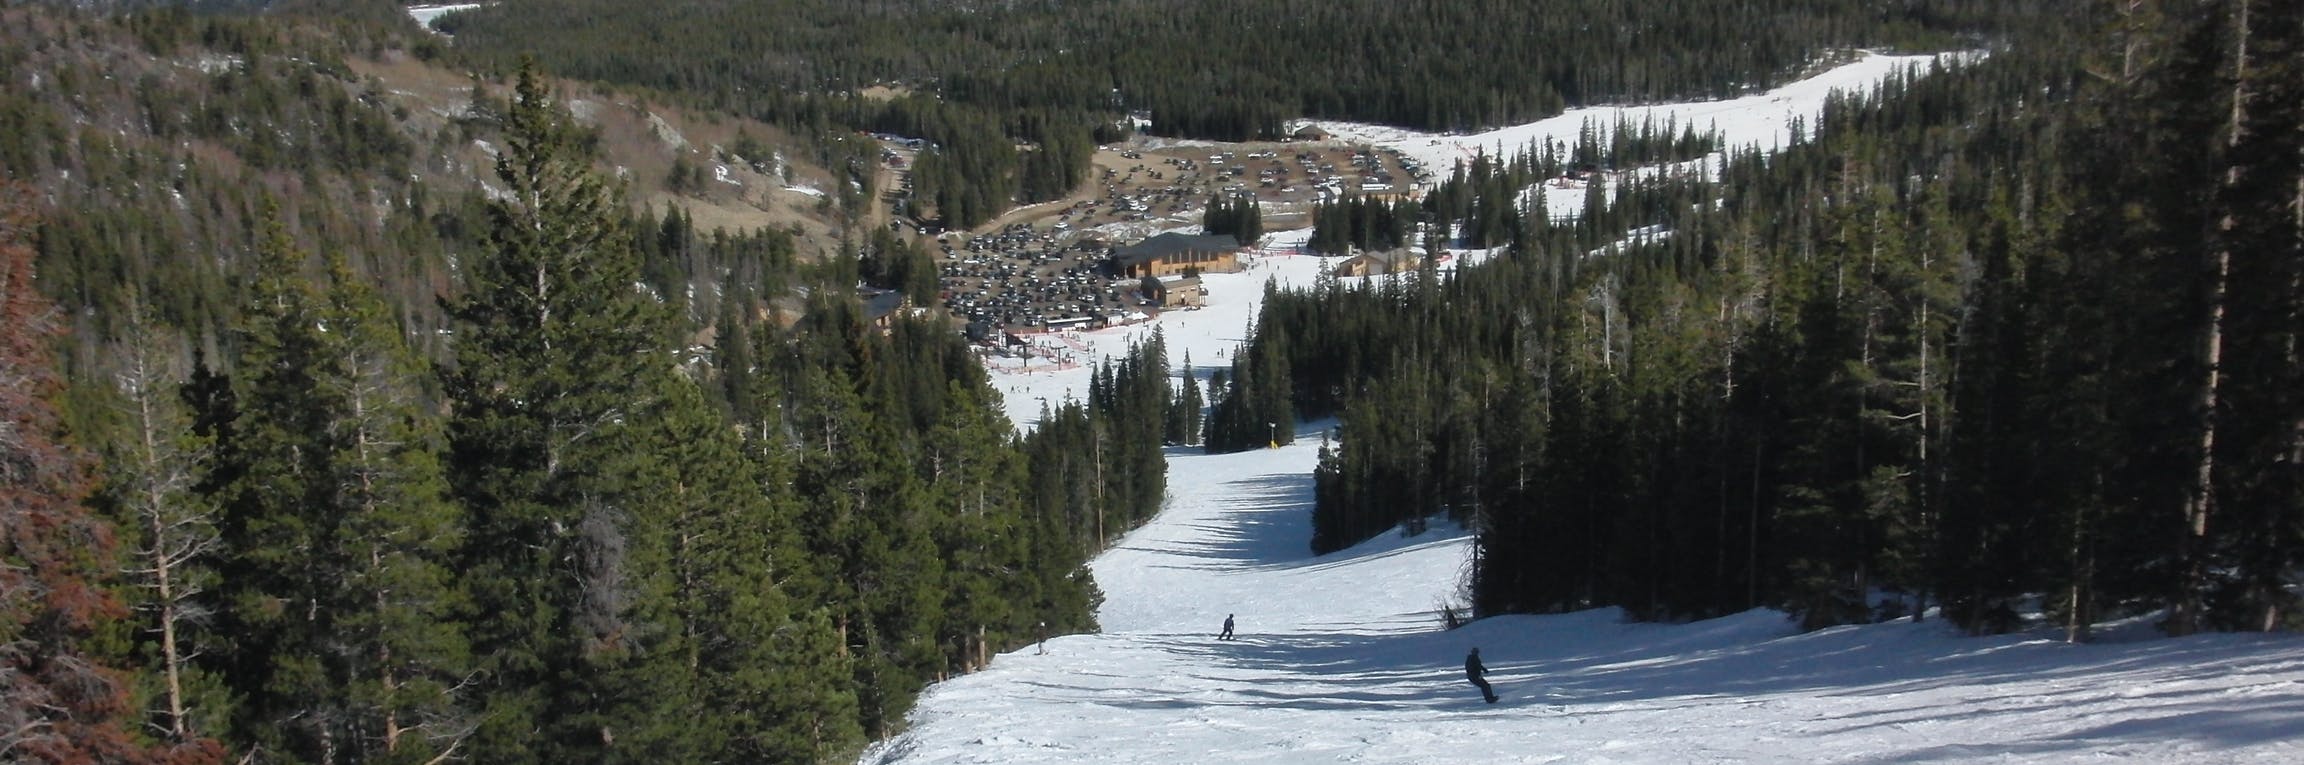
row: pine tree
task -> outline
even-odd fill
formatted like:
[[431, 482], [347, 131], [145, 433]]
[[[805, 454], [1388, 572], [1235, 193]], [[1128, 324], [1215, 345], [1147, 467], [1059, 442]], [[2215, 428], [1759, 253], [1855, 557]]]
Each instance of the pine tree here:
[[874, 411], [841, 370], [806, 369], [795, 381], [793, 423], [796, 448], [795, 492], [812, 500], [804, 504], [802, 528], [808, 554], [821, 565], [817, 581], [823, 589], [804, 596], [826, 605], [840, 638], [847, 647], [860, 724], [868, 735], [879, 735], [898, 722], [919, 684], [939, 673], [944, 662], [935, 643], [934, 606], [941, 574], [917, 480], [900, 466], [909, 441]]
[[459, 561], [478, 611], [492, 617], [476, 623], [473, 639], [487, 677], [482, 722], [469, 756], [498, 763], [590, 759], [598, 747], [612, 745], [620, 689], [599, 686], [599, 662], [616, 663], [642, 638], [628, 621], [620, 557], [641, 487], [619, 483], [619, 461], [632, 459], [619, 440], [634, 418], [643, 416], [672, 360], [662, 349], [661, 312], [632, 287], [639, 278], [638, 257], [619, 198], [579, 150], [572, 126], [531, 64], [521, 69], [496, 171], [506, 195], [491, 202], [487, 253], [469, 268], [465, 294], [450, 307], [456, 322], [456, 364], [445, 376], [450, 403], [451, 486], [473, 519]]
[[2219, 226], [2217, 205], [2234, 116], [2244, 113], [2233, 77], [2234, 5], [2214, 3], [2116, 5], [2114, 47], [2078, 106], [2088, 142], [2155, 161], [2071, 168], [2079, 213], [2089, 222], [2066, 229], [2069, 252], [2107, 255], [2073, 271], [2091, 302], [2071, 307], [2071, 340], [2049, 346], [2052, 354], [2074, 359], [2092, 386], [2079, 397], [2094, 408], [2070, 417], [2086, 431], [2071, 432], [2071, 441], [2100, 454], [2080, 464], [2070, 481], [2088, 492], [2073, 494], [2073, 602], [2065, 609], [2074, 639], [2084, 639], [2097, 607], [2135, 600], [2167, 606], [2166, 630], [2179, 635], [2210, 627], [2206, 600], [2225, 567], [2217, 560], [2220, 531], [2215, 521], [2220, 400], [2230, 385], [2221, 358], [2229, 349], [2230, 253], [2213, 233]]
[[802, 559], [794, 507], [764, 491], [767, 471], [745, 455], [738, 437], [705, 402], [701, 388], [685, 378], [665, 376], [661, 412], [649, 419], [636, 446], [661, 456], [649, 469], [660, 474], [648, 482], [668, 488], [660, 502], [670, 530], [668, 568], [678, 632], [655, 642], [655, 650], [671, 659], [657, 670], [683, 678], [686, 692], [664, 699], [676, 725], [632, 734], [633, 745], [658, 756], [707, 761], [811, 761], [856, 738], [855, 705], [829, 624], [800, 611], [800, 602], [784, 584], [812, 573]]
[[257, 748], [319, 759], [356, 751], [366, 758], [420, 760], [455, 751], [471, 728], [453, 691], [468, 675], [459, 592], [445, 565], [462, 532], [462, 516], [444, 500], [436, 423], [425, 404], [420, 370], [394, 319], [371, 288], [339, 255], [331, 255], [324, 289], [305, 278], [305, 256], [274, 216], [258, 256], [261, 272], [235, 335], [237, 390], [224, 409], [203, 416], [229, 416], [228, 425], [209, 422], [194, 430], [218, 435], [221, 459], [209, 482], [229, 504], [223, 527], [233, 555], [225, 562], [228, 624], [241, 635], [225, 666], [242, 699], [238, 735]]
[[2235, 0], [2225, 4], [2231, 30], [2228, 46], [2230, 93], [2213, 243], [2224, 294], [2217, 318], [2225, 347], [2218, 368], [2220, 386], [2213, 469], [2218, 542], [2209, 564], [2232, 572], [2207, 595], [2219, 611], [2208, 615], [2218, 627], [2272, 631], [2299, 623], [2299, 603], [2289, 584], [2299, 560], [2304, 560], [2304, 414], [2304, 364], [2296, 352], [2304, 326], [2304, 195], [2304, 38], [2304, 11], [2288, 3]]
[[1783, 553], [1792, 576], [1784, 605], [1810, 629], [1869, 620], [1866, 604], [1880, 537], [1881, 519], [1901, 507], [1902, 487], [1893, 480], [1893, 467], [1865, 427], [1872, 408], [1868, 381], [1876, 374], [1879, 294], [1872, 281], [1884, 250], [1892, 248], [1881, 193], [1848, 186], [1842, 193], [1856, 198], [1822, 210], [1821, 257], [1802, 277], [1798, 327], [1806, 351], [1797, 377], [1807, 386], [1794, 394], [1809, 410], [1794, 422], [1797, 463], [1803, 467], [1785, 489], [1788, 502], [1778, 520], [1786, 545]]
[[231, 476], [231, 483], [218, 485], [225, 510], [220, 528], [230, 556], [222, 563], [220, 592], [227, 606], [221, 628], [236, 637], [223, 672], [241, 699], [233, 738], [264, 749], [310, 753], [318, 749], [335, 721], [320, 711], [335, 709], [321, 657], [331, 633], [334, 575], [327, 553], [338, 518], [328, 510], [327, 456], [333, 406], [325, 401], [316, 379], [326, 368], [320, 312], [306, 266], [307, 254], [295, 246], [275, 207], [270, 210], [254, 264], [255, 278], [232, 336], [234, 405], [226, 439], [217, 441], [216, 473]]
[[1024, 506], [1017, 488], [1007, 477], [1022, 473], [1021, 454], [1013, 448], [1013, 426], [967, 386], [955, 380], [944, 391], [945, 412], [924, 437], [924, 480], [936, 495], [931, 506], [949, 508], [948, 517], [935, 531], [939, 553], [947, 562], [941, 643], [956, 656], [961, 671], [975, 671], [989, 664], [991, 654], [1028, 639], [1027, 626], [1046, 618], [1031, 606], [1039, 600], [1033, 580], [1010, 574], [1037, 565], [1030, 557], [1027, 536], [1022, 533]]
[[470, 674], [472, 661], [466, 637], [467, 603], [451, 567], [465, 530], [462, 510], [450, 502], [439, 455], [444, 447], [437, 418], [424, 404], [423, 369], [406, 345], [398, 323], [362, 276], [353, 272], [342, 255], [331, 255], [322, 321], [327, 332], [322, 351], [328, 363], [316, 384], [331, 405], [334, 436], [328, 458], [331, 508], [340, 519], [326, 547], [342, 580], [330, 607], [338, 611], [328, 664], [344, 710], [342, 746], [383, 762], [422, 762], [457, 752], [473, 729], [460, 689]]
[[1172, 398], [1173, 402], [1165, 418], [1165, 424], [1162, 438], [1164, 443], [1175, 445], [1192, 445], [1198, 443], [1202, 411], [1205, 405], [1197, 375], [1188, 352], [1177, 374], [1179, 390]]
[[1261, 206], [1252, 195], [1242, 199], [1239, 210], [1239, 222], [1234, 233], [1236, 238], [1244, 246], [1254, 247], [1261, 240], [1265, 230], [1264, 226]]

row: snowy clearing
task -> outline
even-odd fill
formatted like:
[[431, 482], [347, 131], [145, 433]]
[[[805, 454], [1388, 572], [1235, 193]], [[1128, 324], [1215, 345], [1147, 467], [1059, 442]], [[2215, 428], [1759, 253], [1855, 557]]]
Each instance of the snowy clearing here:
[[433, 22], [447, 14], [480, 8], [484, 3], [459, 3], [452, 4], [414, 5], [405, 8], [410, 16], [421, 26], [429, 30]]

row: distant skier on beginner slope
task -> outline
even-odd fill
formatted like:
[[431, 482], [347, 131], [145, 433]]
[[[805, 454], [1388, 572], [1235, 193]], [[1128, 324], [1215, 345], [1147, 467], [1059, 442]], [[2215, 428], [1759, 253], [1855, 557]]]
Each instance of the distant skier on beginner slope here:
[[1472, 647], [1465, 660], [1465, 670], [1469, 681], [1481, 690], [1486, 702], [1493, 703], [1498, 699], [1491, 686], [1484, 678], [1487, 671], [1479, 657], [1479, 651], [1478, 647]]
[[1222, 640], [1229, 640], [1233, 639], [1234, 631], [1234, 620], [1233, 615], [1228, 614], [1223, 624], [1221, 632], [1217, 639]]

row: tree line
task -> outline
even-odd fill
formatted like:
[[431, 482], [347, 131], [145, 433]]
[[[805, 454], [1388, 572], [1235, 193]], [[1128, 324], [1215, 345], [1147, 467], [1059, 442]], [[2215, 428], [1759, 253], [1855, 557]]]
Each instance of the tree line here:
[[1710, 0], [1676, 3], [1668, 12], [1627, 0], [1576, 0], [1535, 11], [1511, 0], [1338, 0], [1309, 4], [1287, 0], [1106, 0], [980, 4], [917, 0], [762, 0], [664, 8], [601, 0], [548, 0], [480, 8], [445, 16], [438, 25], [455, 36], [443, 55], [477, 70], [503, 72], [525, 54], [568, 76], [621, 85], [768, 121], [828, 143], [857, 130], [891, 132], [936, 142], [915, 172], [921, 220], [971, 227], [1017, 204], [1056, 198], [1086, 179], [1086, 150], [1142, 129], [1162, 135], [1232, 141], [1282, 138], [1285, 121], [1302, 117], [1373, 122], [1433, 130], [1466, 130], [1536, 120], [1579, 105], [1736, 96], [1795, 78], [1837, 50], [1885, 46], [1943, 50], [1999, 35], [2015, 20], [2047, 12], [2032, 3], [1938, 0], [1883, 5], [1855, 0]]
[[[1158, 351], [1098, 374], [1102, 393], [1050, 417], [1066, 424], [1017, 436], [972, 354], [940, 321], [866, 314], [850, 288], [868, 274], [906, 284], [909, 255], [799, 263], [788, 232], [700, 232], [680, 210], [634, 211], [544, 80], [530, 69], [469, 130], [500, 148], [489, 194], [413, 177], [401, 158], [425, 145], [347, 126], [394, 124], [390, 110], [330, 63], [347, 38], [307, 20], [161, 14], [103, 15], [8, 8], [0, 60], [13, 81], [43, 85], [2, 95], [8, 162], [0, 172], [40, 193], [13, 193], [0, 233], [0, 373], [6, 374], [0, 641], [8, 647], [0, 749], [37, 760], [66, 762], [811, 761], [851, 757], [866, 739], [890, 734], [923, 685], [1045, 636], [1095, 629], [1088, 557], [1159, 507], [1159, 433], [1173, 408]], [[245, 113], [217, 122], [188, 121], [209, 88], [240, 92]], [[214, 42], [245, 46], [229, 72], [174, 67]], [[331, 151], [344, 140], [373, 142], [382, 152]]]
[[[1607, 215], [1607, 177], [1619, 171], [1689, 163], [1726, 148], [1715, 130], [1698, 133], [1694, 126], [1648, 117], [1637, 123], [1620, 119], [1605, 127], [1587, 119], [1573, 142], [1516, 147], [1511, 154], [1492, 156], [1485, 152], [1457, 163], [1418, 205], [1377, 203], [1372, 200], [1343, 200], [1335, 211], [1325, 204], [1315, 217], [1314, 250], [1339, 254], [1345, 245], [1381, 249], [1409, 245], [1411, 223], [1423, 227], [1423, 244], [1429, 252], [1445, 242], [1476, 250], [1524, 243], [1528, 215], [1547, 214], [1549, 194], [1581, 191], [1586, 197], [1584, 206], [1598, 215]], [[1543, 181], [1562, 181], [1557, 187]]]
[[1203, 213], [1202, 224], [1203, 233], [1207, 235], [1230, 235], [1244, 247], [1252, 247], [1260, 240], [1264, 232], [1261, 207], [1252, 195], [1241, 196], [1218, 193], [1211, 196]]
[[[1643, 619], [1689, 619], [1775, 606], [1813, 627], [1939, 612], [1977, 633], [2017, 629], [2035, 614], [2081, 641], [2104, 619], [2155, 612], [2166, 631], [2293, 629], [2298, 615], [2292, 585], [2304, 547], [2304, 493], [2296, 483], [2298, 286], [2299, 78], [2304, 20], [2290, 4], [2233, 1], [2100, 7], [2068, 36], [2046, 29], [1990, 59], [1893, 79], [1874, 95], [1841, 96], [1780, 155], [1733, 151], [1713, 179], [1640, 176], [1599, 195], [1579, 222], [1501, 211], [1500, 256], [1455, 272], [1274, 293], [1234, 365], [1242, 373], [1211, 416], [1336, 418], [1317, 469], [1316, 552], [1444, 516], [1466, 523], [1478, 536], [1470, 605], [1481, 615], [1618, 606]], [[1468, 209], [1436, 193], [1425, 209], [1466, 238], [1486, 229], [1479, 197], [1526, 188], [1490, 179], [1547, 162], [1533, 151], [1467, 173]], [[1240, 432], [1210, 449], [1262, 445]]]
[[[1276, 136], [1280, 120], [1300, 116], [1380, 122], [1435, 130], [1458, 130], [1528, 121], [1580, 104], [1731, 95], [1786, 79], [1830, 48], [1858, 45], [1944, 48], [1962, 35], [1990, 34], [2018, 9], [1970, 0], [1934, 0], [1882, 9], [1875, 4], [1830, 0], [1757, 4], [1735, 0], [1680, 3], [1669, 14], [1623, 0], [1582, 0], [1538, 13], [1502, 0], [1397, 3], [1361, 0], [1322, 3], [1113, 0], [963, 4], [918, 0], [853, 3], [777, 0], [646, 10], [601, 0], [556, 0], [542, 5], [484, 8], [443, 19], [459, 55], [503, 65], [524, 51], [573, 76], [705, 96], [747, 112], [794, 98], [839, 97], [876, 85], [896, 85], [1004, 114], [1037, 108], [1085, 114], [1148, 113], [1155, 133], [1226, 140]], [[561, 20], [584, 19], [573, 32]]]

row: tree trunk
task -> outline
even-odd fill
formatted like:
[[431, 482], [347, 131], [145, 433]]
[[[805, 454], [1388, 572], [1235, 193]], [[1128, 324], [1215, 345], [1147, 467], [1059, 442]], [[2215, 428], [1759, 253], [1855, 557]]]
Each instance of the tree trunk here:
[[[2218, 410], [2224, 382], [2221, 367], [2225, 350], [2228, 285], [2232, 256], [2231, 234], [2240, 222], [2228, 205], [2218, 223], [2220, 235], [2205, 264], [2208, 280], [2202, 343], [2204, 374], [2199, 390], [2195, 413], [2198, 418], [2198, 458], [2185, 509], [2186, 533], [2180, 548], [2182, 566], [2179, 590], [2167, 628], [2172, 635], [2192, 634], [2202, 628], [2207, 572], [2208, 529], [2214, 505]], [[2227, 127], [2226, 150], [2237, 147], [2243, 138], [2249, 98], [2248, 86], [2250, 21], [2248, 2], [2234, 2], [2233, 82]], [[2223, 184], [2227, 190], [2240, 182], [2242, 169], [2228, 157]]]
[[130, 455], [115, 463], [129, 487], [125, 499], [147, 535], [137, 555], [141, 568], [130, 571], [153, 596], [148, 608], [155, 608], [166, 720], [160, 724], [171, 742], [183, 744], [198, 737], [190, 724], [184, 677], [190, 660], [185, 647], [184, 602], [198, 594], [198, 584], [187, 571], [216, 547], [215, 531], [207, 512], [184, 495], [205, 455], [200, 447], [185, 445], [177, 439], [188, 426], [172, 398], [178, 382], [163, 366], [165, 353], [159, 346], [159, 330], [146, 321], [138, 299], [131, 296], [128, 307], [131, 330], [123, 350], [124, 364], [117, 377], [135, 432]]

